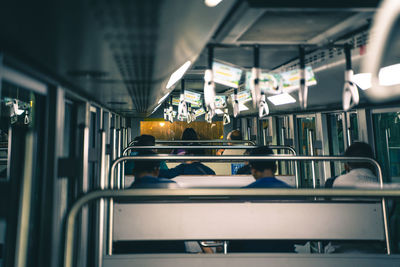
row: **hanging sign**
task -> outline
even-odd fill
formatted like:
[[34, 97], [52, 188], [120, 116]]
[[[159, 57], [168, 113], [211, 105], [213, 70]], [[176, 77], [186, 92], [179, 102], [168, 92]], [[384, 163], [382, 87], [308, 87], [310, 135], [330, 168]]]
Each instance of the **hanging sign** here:
[[241, 78], [242, 70], [239, 68], [234, 67], [214, 61], [212, 66], [213, 70], [213, 80], [216, 84], [217, 83], [231, 87], [238, 88], [240, 79]]
[[201, 109], [196, 109], [193, 111], [195, 116], [196, 117], [200, 116], [206, 113], [204, 109], [205, 108], [199, 108]]
[[[259, 85], [261, 90], [263, 90], [267, 94], [280, 94], [283, 92], [290, 92], [300, 88], [300, 70], [298, 69], [280, 73], [273, 73], [261, 72], [259, 80]], [[307, 86], [317, 85], [317, 82], [311, 66], [307, 66], [305, 70], [306, 74], [306, 82]], [[248, 71], [246, 73], [246, 78], [245, 89], [250, 90], [251, 86], [252, 72]]]
[[[247, 102], [252, 100], [251, 93], [249, 90], [244, 90], [246, 91], [242, 91], [237, 94], [237, 98], [238, 102], [243, 104]], [[231, 94], [231, 97], [234, 102], [234, 94]]]
[[179, 106], [180, 100], [178, 97], [173, 97], [172, 100], [172, 105], [177, 106]]
[[[275, 93], [279, 92], [280, 87], [280, 83], [281, 77], [280, 79], [280, 74], [271, 73], [261, 72], [259, 78], [259, 86], [261, 90], [262, 90], [266, 93]], [[251, 90], [252, 72], [248, 71], [246, 73], [246, 78], [245, 87], [247, 90]]]
[[197, 106], [197, 107], [201, 106], [201, 94], [199, 93], [194, 92], [186, 90], [184, 92], [185, 100], [187, 103], [191, 103], [192, 105], [192, 107]]
[[[298, 69], [289, 71], [281, 73], [280, 74], [281, 78], [282, 90], [285, 92], [289, 92], [300, 88], [300, 71], [301, 70]], [[306, 85], [309, 86], [316, 85], [317, 83], [313, 72], [311, 66], [306, 66], [305, 71]]]

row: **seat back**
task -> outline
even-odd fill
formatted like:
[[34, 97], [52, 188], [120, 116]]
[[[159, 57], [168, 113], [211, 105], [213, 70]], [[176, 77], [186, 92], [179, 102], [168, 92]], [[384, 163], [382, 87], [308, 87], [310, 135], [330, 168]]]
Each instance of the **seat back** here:
[[141, 240], [231, 240], [237, 239], [256, 240], [274, 239], [287, 240], [376, 240], [380, 241], [385, 240], [381, 206], [380, 203], [331, 203], [309, 202], [282, 202], [271, 201], [265, 202], [186, 203], [152, 203], [116, 204], [114, 208], [114, 222], [113, 237], [114, 241]]

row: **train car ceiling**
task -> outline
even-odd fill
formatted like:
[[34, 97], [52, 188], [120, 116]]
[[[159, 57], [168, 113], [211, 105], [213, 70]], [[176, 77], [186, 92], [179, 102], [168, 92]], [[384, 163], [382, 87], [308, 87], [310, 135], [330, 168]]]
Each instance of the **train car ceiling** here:
[[[380, 1], [354, 1], [303, 1], [281, 0], [267, 1], [251, 0], [241, 1], [225, 0], [212, 7], [206, 5], [205, 1], [154, 0], [148, 1], [98, 1], [62, 0], [60, 1], [25, 2], [8, 1], [0, 6], [0, 41], [2, 50], [43, 68], [49, 72], [105, 106], [124, 115], [133, 117], [148, 116], [152, 113], [163, 116], [163, 103], [169, 99], [169, 94], [179, 97], [180, 85], [179, 78], [183, 74], [186, 89], [203, 93], [204, 86], [204, 73], [208, 65], [207, 43], [214, 45], [214, 59], [249, 71], [253, 66], [253, 45], [260, 44], [260, 57], [259, 66], [262, 70], [278, 72], [293, 68], [298, 63], [299, 45], [304, 45], [306, 54], [306, 65], [312, 65], [318, 84], [308, 88], [308, 110], [331, 107], [341, 109], [345, 66], [343, 49], [338, 46], [348, 42], [353, 44], [352, 61], [354, 73], [360, 73], [360, 61], [364, 57], [368, 31], [374, 14]], [[291, 93], [291, 103], [276, 105], [269, 100], [270, 95], [265, 95], [270, 114], [300, 111], [298, 93]], [[227, 95], [227, 110], [221, 109], [221, 120], [224, 113], [234, 115], [231, 97], [233, 89], [217, 83], [215, 87], [216, 94]], [[240, 115], [257, 115], [260, 110], [249, 103], [240, 104]], [[360, 90], [360, 105], [368, 102], [364, 91]], [[176, 72], [189, 67], [187, 71]]]

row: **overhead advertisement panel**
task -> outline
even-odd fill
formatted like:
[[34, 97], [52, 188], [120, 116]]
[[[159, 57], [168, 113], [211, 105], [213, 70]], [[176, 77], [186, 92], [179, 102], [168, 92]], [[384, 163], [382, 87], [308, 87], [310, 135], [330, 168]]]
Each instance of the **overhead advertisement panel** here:
[[204, 109], [205, 108], [201, 108], [199, 109], [195, 109], [194, 112], [195, 116], [197, 117], [202, 115], [206, 113]]
[[179, 106], [180, 100], [178, 97], [173, 97], [172, 101], [172, 105], [177, 106]]
[[[237, 94], [237, 96], [238, 102], [243, 104], [247, 102], [252, 100], [251, 92], [248, 90], [244, 90], [246, 91], [242, 91]], [[231, 98], [233, 102], [234, 99], [234, 94], [231, 94]]]
[[[285, 72], [281, 73], [280, 72], [283, 89], [284, 92], [287, 92], [295, 90], [299, 88], [300, 86], [300, 71], [301, 70], [297, 69], [289, 71]], [[306, 82], [307, 86], [311, 86], [317, 84], [314, 74], [311, 67], [307, 66], [305, 69], [306, 75]]]
[[[261, 72], [259, 81], [260, 89], [264, 90], [265, 93], [274, 94], [279, 94], [283, 92], [290, 92], [300, 88], [300, 73], [299, 69], [289, 71], [280, 73], [273, 73]], [[316, 79], [311, 67], [307, 66], [305, 70], [306, 72], [306, 82], [307, 86], [317, 85]], [[246, 81], [245, 88], [250, 90], [251, 79], [252, 74], [249, 70], [246, 74]]]
[[194, 92], [186, 90], [184, 92], [185, 101], [188, 103], [192, 104], [192, 107], [197, 107], [201, 106], [201, 94], [199, 93]]
[[[273, 73], [261, 72], [259, 80], [259, 83], [260, 89], [264, 90], [264, 92], [273, 94], [279, 92], [280, 88], [280, 84], [279, 83], [281, 78], [280, 74]], [[252, 89], [251, 88], [252, 71], [247, 71], [246, 74], [246, 79], [245, 88], [248, 90]]]
[[239, 68], [234, 67], [214, 61], [213, 64], [213, 75], [214, 75], [213, 79], [215, 83], [218, 83], [227, 86], [235, 88], [238, 88], [240, 79], [241, 78], [242, 70]]

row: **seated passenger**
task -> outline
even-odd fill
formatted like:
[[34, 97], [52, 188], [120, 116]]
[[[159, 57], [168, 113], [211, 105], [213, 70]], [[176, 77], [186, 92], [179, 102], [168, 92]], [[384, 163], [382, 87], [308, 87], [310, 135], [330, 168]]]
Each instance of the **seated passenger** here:
[[[134, 162], [135, 166], [134, 170], [135, 180], [130, 187], [133, 188], [178, 188], [178, 186], [175, 182], [168, 179], [162, 178], [157, 178], [159, 174], [160, 168], [160, 160], [138, 160]], [[153, 156], [158, 155], [152, 151], [142, 151], [138, 153], [138, 156]]]
[[[275, 178], [274, 174], [276, 171], [276, 162], [273, 160], [263, 160], [259, 161], [251, 160], [249, 162], [250, 170], [256, 181], [243, 188], [290, 188], [289, 185]], [[294, 252], [294, 242], [289, 240], [241, 240], [232, 240], [230, 243], [229, 251], [233, 252]], [[254, 149], [250, 151], [250, 156], [262, 156], [273, 155], [272, 150], [267, 146]]]
[[[199, 140], [198, 136], [196, 132], [193, 128], [186, 128], [183, 133], [182, 136], [181, 140], [188, 141], [192, 140], [194, 141]], [[183, 155], [190, 153], [191, 152], [187, 150], [189, 149], [183, 149], [184, 148], [180, 149], [174, 150], [172, 154]], [[186, 146], [195, 145], [199, 145], [199, 144], [194, 142], [192, 143], [182, 143], [182, 145]], [[203, 154], [202, 152], [201, 154]]]
[[[345, 164], [345, 169], [348, 173], [333, 178], [333, 188], [338, 187], [353, 187], [369, 185], [377, 183], [377, 178], [373, 172], [374, 168], [369, 162], [349, 162]], [[368, 241], [355, 241], [351, 242], [345, 241], [331, 241], [324, 247], [325, 253], [384, 253], [384, 245], [382, 242]], [[345, 152], [344, 156], [351, 157], [362, 157], [375, 158], [371, 147], [367, 143], [361, 142], [355, 142]], [[369, 197], [368, 200], [372, 200]]]
[[[154, 146], [155, 144], [155, 137], [151, 135], [141, 135], [134, 138], [134, 145], [137, 146]], [[125, 164], [125, 174], [127, 175], [131, 175], [133, 174], [134, 166], [134, 162], [132, 161], [127, 161]], [[165, 161], [161, 161], [160, 165], [160, 169], [168, 169], [167, 165], [166, 165]], [[129, 156], [134, 156], [138, 154], [139, 151], [132, 151]], [[140, 150], [143, 151], [145, 150]]]
[[[373, 172], [374, 168], [370, 163], [366, 162], [349, 162], [345, 164], [346, 174], [338, 176], [333, 183], [333, 187], [349, 187], [360, 186], [374, 183], [378, 183], [377, 178]], [[368, 144], [361, 142], [355, 142], [345, 152], [344, 156], [351, 157], [363, 157], [374, 158], [374, 155], [372, 149]]]
[[[221, 150], [217, 151], [217, 155], [242, 155], [245, 153], [246, 149], [224, 149], [226, 150]], [[229, 132], [227, 136], [227, 140], [243, 140], [242, 134], [240, 130], [234, 130], [230, 132]], [[228, 143], [228, 145], [236, 145], [233, 143]]]
[[[274, 174], [277, 168], [275, 160], [259, 160], [261, 161], [250, 160], [249, 162], [251, 173], [254, 177], [257, 180], [244, 188], [290, 188], [290, 186], [284, 182], [279, 180], [275, 178]], [[257, 148], [253, 149], [250, 153], [251, 156], [264, 156], [273, 155], [272, 150], [267, 146]]]
[[[160, 177], [169, 178], [173, 178], [180, 175], [215, 175], [215, 172], [210, 168], [198, 161], [186, 161], [186, 162], [179, 165], [173, 168], [166, 170], [160, 170], [160, 174], [159, 175]], [[201, 152], [194, 150], [193, 149], [189, 155], [199, 155]]]

